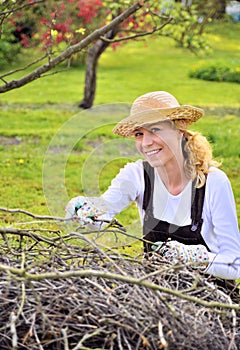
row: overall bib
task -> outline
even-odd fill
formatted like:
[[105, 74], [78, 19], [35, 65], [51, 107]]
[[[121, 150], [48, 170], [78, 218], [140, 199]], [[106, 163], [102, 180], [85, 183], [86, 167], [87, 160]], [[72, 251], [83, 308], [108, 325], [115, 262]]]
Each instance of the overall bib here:
[[195, 187], [195, 182], [192, 183], [192, 194], [191, 217], [191, 225], [183, 226], [179, 226], [154, 218], [153, 213], [153, 203], [154, 181], [154, 168], [147, 162], [143, 162], [144, 166], [144, 175], [145, 187], [143, 203], [143, 209], [145, 210], [145, 214], [143, 226], [144, 252], [147, 253], [151, 252], [151, 247], [152, 243], [159, 241], [175, 240], [186, 245], [193, 245], [202, 244], [209, 250], [209, 249], [201, 234], [202, 222], [203, 224], [202, 213], [205, 191], [205, 185], [197, 190]]

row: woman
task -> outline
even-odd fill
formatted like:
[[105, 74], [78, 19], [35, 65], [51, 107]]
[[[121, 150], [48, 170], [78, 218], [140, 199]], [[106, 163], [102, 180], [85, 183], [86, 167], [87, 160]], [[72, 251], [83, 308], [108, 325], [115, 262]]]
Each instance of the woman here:
[[203, 116], [203, 110], [196, 107], [179, 104], [175, 97], [165, 91], [158, 91], [145, 94], [134, 101], [129, 117], [119, 122], [113, 131], [118, 135], [135, 138], [138, 151], [143, 155], [145, 161], [140, 160], [127, 164], [113, 180], [107, 191], [96, 201], [82, 197], [75, 197], [68, 203], [66, 210], [68, 218], [76, 216], [82, 224], [93, 223], [92, 219], [101, 214], [101, 209], [105, 208], [103, 217], [112, 218], [133, 201], [137, 204], [143, 226], [144, 249], [147, 254], [154, 250], [174, 263], [180, 262], [194, 264], [208, 274], [225, 279], [236, 279], [240, 277], [240, 238], [234, 199], [230, 183], [225, 173], [218, 168], [220, 164], [213, 159], [211, 147], [207, 140], [201, 134], [188, 131], [188, 126]]

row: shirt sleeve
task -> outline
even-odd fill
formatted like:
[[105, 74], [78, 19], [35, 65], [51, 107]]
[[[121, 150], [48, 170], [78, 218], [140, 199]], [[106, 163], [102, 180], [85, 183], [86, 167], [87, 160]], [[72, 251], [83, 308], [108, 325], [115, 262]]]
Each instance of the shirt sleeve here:
[[116, 177], [112, 180], [111, 184], [108, 189], [101, 197], [104, 202], [107, 209], [108, 217], [111, 218], [118, 214], [132, 202], [135, 201], [137, 202], [138, 206], [141, 206], [144, 188], [143, 169], [143, 165], [141, 160], [138, 161], [126, 164], [120, 171]]
[[204, 238], [211, 251], [209, 254], [210, 262], [205, 272], [217, 277], [227, 279], [238, 279], [240, 276], [240, 236], [235, 203], [232, 188], [230, 182], [225, 173], [218, 169], [216, 169], [208, 174], [206, 189], [205, 201], [204, 205], [207, 212], [206, 216], [209, 222], [208, 229]]

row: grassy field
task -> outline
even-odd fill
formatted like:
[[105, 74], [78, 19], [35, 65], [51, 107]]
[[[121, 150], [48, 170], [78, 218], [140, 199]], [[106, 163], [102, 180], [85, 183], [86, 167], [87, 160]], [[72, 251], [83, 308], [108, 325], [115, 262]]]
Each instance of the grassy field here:
[[[82, 98], [84, 75], [84, 67], [74, 67], [60, 74], [46, 77], [19, 89], [0, 95], [1, 122], [0, 131], [1, 207], [20, 208], [33, 211], [38, 214], [52, 214], [55, 207], [59, 215], [63, 214], [64, 207], [69, 198], [83, 193], [97, 195], [106, 189], [112, 178], [127, 161], [135, 160], [138, 156], [131, 141], [119, 139], [111, 133], [114, 124], [127, 114], [130, 103], [139, 95], [153, 90], [166, 90], [176, 95], [181, 103], [197, 105], [206, 108], [206, 116], [192, 127], [203, 132], [213, 144], [215, 156], [224, 163], [222, 167], [230, 178], [236, 199], [238, 214], [240, 220], [240, 167], [239, 136], [240, 84], [212, 82], [190, 79], [188, 75], [189, 70], [203, 61], [210, 62], [222, 61], [240, 65], [239, 23], [220, 23], [211, 26], [208, 36], [213, 52], [207, 56], [197, 56], [176, 46], [170, 39], [158, 37], [146, 42], [132, 42], [113, 51], [110, 47], [102, 56], [99, 63], [97, 89], [95, 105], [92, 111], [85, 112], [78, 110], [77, 105]], [[118, 217], [124, 224], [128, 225], [137, 218], [136, 207], [132, 207]], [[8, 224], [15, 219], [9, 214], [1, 213], [1, 221]], [[17, 73], [15, 78], [22, 75]]]

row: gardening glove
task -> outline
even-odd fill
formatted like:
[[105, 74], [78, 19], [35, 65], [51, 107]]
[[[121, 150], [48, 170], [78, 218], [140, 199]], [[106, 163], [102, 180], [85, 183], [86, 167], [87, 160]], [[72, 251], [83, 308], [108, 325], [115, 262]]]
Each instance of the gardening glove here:
[[71, 199], [68, 203], [65, 209], [66, 214], [65, 218], [68, 219], [75, 219], [80, 225], [81, 226], [85, 226], [89, 224], [94, 224], [94, 219], [103, 214], [104, 211], [97, 208], [94, 204], [92, 200], [82, 196], [78, 196]]
[[182, 263], [186, 264], [187, 263], [192, 263], [192, 265], [197, 267], [204, 268], [208, 265], [209, 259], [208, 253], [206, 247], [200, 244], [198, 245], [186, 245], [175, 241], [159, 242], [161, 241], [153, 243], [155, 244], [152, 247], [153, 250], [167, 259], [174, 264]]

